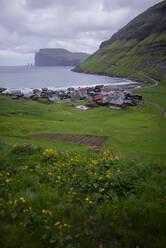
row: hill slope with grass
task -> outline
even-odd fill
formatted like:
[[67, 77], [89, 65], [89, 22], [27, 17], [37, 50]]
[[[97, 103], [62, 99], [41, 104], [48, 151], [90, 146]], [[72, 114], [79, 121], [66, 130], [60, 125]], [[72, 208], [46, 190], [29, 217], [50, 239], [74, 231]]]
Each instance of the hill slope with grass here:
[[89, 54], [83, 53], [73, 53], [65, 49], [55, 48], [46, 48], [44, 49], [40, 49], [35, 55], [35, 65], [38, 66], [73, 66], [78, 65], [89, 56]]
[[148, 80], [148, 77], [153, 77], [153, 78], [161, 81], [166, 79], [166, 10], [166, 1], [163, 1], [156, 5], [155, 5], [139, 15], [116, 33], [108, 40], [101, 43], [99, 50], [83, 62], [80, 66], [76, 68], [76, 71], [94, 73], [114, 75], [119, 76], [126, 77], [130, 77], [137, 78], [141, 80]]

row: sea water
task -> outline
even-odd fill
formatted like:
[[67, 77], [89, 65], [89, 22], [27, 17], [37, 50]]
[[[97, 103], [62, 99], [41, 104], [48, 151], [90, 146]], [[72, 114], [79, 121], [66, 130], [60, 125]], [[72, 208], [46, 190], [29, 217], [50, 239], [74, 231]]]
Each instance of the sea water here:
[[78, 87], [82, 87], [98, 85], [118, 85], [129, 84], [133, 82], [126, 79], [110, 77], [107, 76], [93, 75], [83, 73], [71, 72], [72, 67], [64, 67], [60, 66], [52, 67], [46, 67], [24, 66], [0, 66], [0, 87], [9, 88], [21, 89], [26, 88], [32, 88], [32, 89], [36, 88], [40, 89], [45, 87], [53, 89], [59, 89], [71, 87], [77, 88]]

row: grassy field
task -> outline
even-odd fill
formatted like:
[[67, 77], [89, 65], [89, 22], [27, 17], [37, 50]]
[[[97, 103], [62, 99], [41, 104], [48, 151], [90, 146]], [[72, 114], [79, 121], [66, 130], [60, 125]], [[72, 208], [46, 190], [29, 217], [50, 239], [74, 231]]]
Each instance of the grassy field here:
[[[165, 150], [166, 144], [166, 119], [160, 110], [148, 102], [153, 101], [166, 109], [165, 87], [161, 86], [141, 89], [145, 102], [144, 106], [131, 107], [125, 110], [115, 110], [103, 107], [86, 110], [80, 110], [72, 107], [70, 103], [45, 104], [33, 101], [13, 100], [9, 97], [0, 96], [0, 213], [0, 230], [1, 234], [0, 247], [7, 248], [26, 248], [30, 246], [34, 248], [53, 248], [57, 247], [76, 248], [90, 248], [94, 247], [103, 248], [160, 248], [165, 246], [166, 240], [165, 232], [166, 228], [166, 188], [165, 184], [166, 178], [166, 168], [165, 164], [166, 154]], [[108, 140], [103, 147], [97, 147], [97, 151], [99, 154], [94, 153], [96, 147], [42, 138], [32, 138], [31, 135], [47, 133], [52, 134], [62, 134], [107, 136]]]
[[[53, 148], [58, 150], [62, 150], [84, 152], [90, 151], [91, 147], [72, 143], [46, 139], [36, 139], [30, 138], [30, 135], [36, 134], [47, 133], [73, 134], [78, 135], [85, 135], [108, 136], [108, 141], [104, 147], [100, 147], [102, 151], [109, 149], [115, 154], [127, 155], [137, 157], [159, 159], [164, 159], [166, 155], [165, 153], [166, 141], [165, 137], [166, 129], [166, 120], [162, 115], [161, 111], [156, 108], [156, 107], [146, 103], [146, 99], [150, 100], [150, 94], [153, 100], [153, 94], [146, 93], [145, 103], [143, 106], [131, 107], [126, 110], [113, 110], [106, 107], [102, 107], [86, 110], [80, 110], [72, 107], [70, 103], [63, 103], [47, 105], [32, 101], [26, 101], [22, 100], [14, 101], [8, 97], [0, 96], [0, 106], [1, 104], [0, 117], [0, 137], [2, 141], [8, 144], [25, 143], [29, 143], [39, 145], [44, 148]], [[164, 107], [165, 98], [156, 95], [154, 95], [160, 99], [159, 104], [162, 100], [162, 106]], [[155, 88], [149, 88], [150, 92]]]

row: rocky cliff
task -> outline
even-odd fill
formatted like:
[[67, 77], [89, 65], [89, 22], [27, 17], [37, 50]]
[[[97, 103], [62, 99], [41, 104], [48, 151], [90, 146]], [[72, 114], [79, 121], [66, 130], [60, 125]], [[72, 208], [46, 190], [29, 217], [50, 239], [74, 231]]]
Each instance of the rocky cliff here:
[[35, 66], [74, 66], [78, 65], [86, 59], [89, 55], [90, 54], [82, 53], [73, 53], [68, 51], [64, 49], [56, 48], [57, 49], [51, 48], [46, 48], [44, 49], [40, 49], [39, 52], [36, 52], [35, 57]]
[[78, 71], [103, 74], [113, 75], [120, 76], [129, 76], [142, 79], [145, 79], [146, 76], [154, 78], [158, 80], [166, 80], [166, 1], [163, 1], [158, 4], [150, 8], [135, 18], [111, 37], [110, 39], [101, 43], [99, 50], [82, 63], [76, 70]]

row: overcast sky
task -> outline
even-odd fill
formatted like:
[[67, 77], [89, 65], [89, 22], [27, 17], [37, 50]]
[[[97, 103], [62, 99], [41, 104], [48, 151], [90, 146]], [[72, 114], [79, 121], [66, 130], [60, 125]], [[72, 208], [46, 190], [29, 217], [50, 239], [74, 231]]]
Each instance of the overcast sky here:
[[41, 48], [64, 48], [74, 52], [85, 52], [92, 53], [97, 50], [101, 42], [110, 38], [113, 33], [117, 31], [139, 14], [148, 8], [159, 2], [158, 0], [0, 0], [0, 8], [1, 12], [0, 17], [0, 65], [14, 65], [32, 63], [34, 62], [34, 53]]

